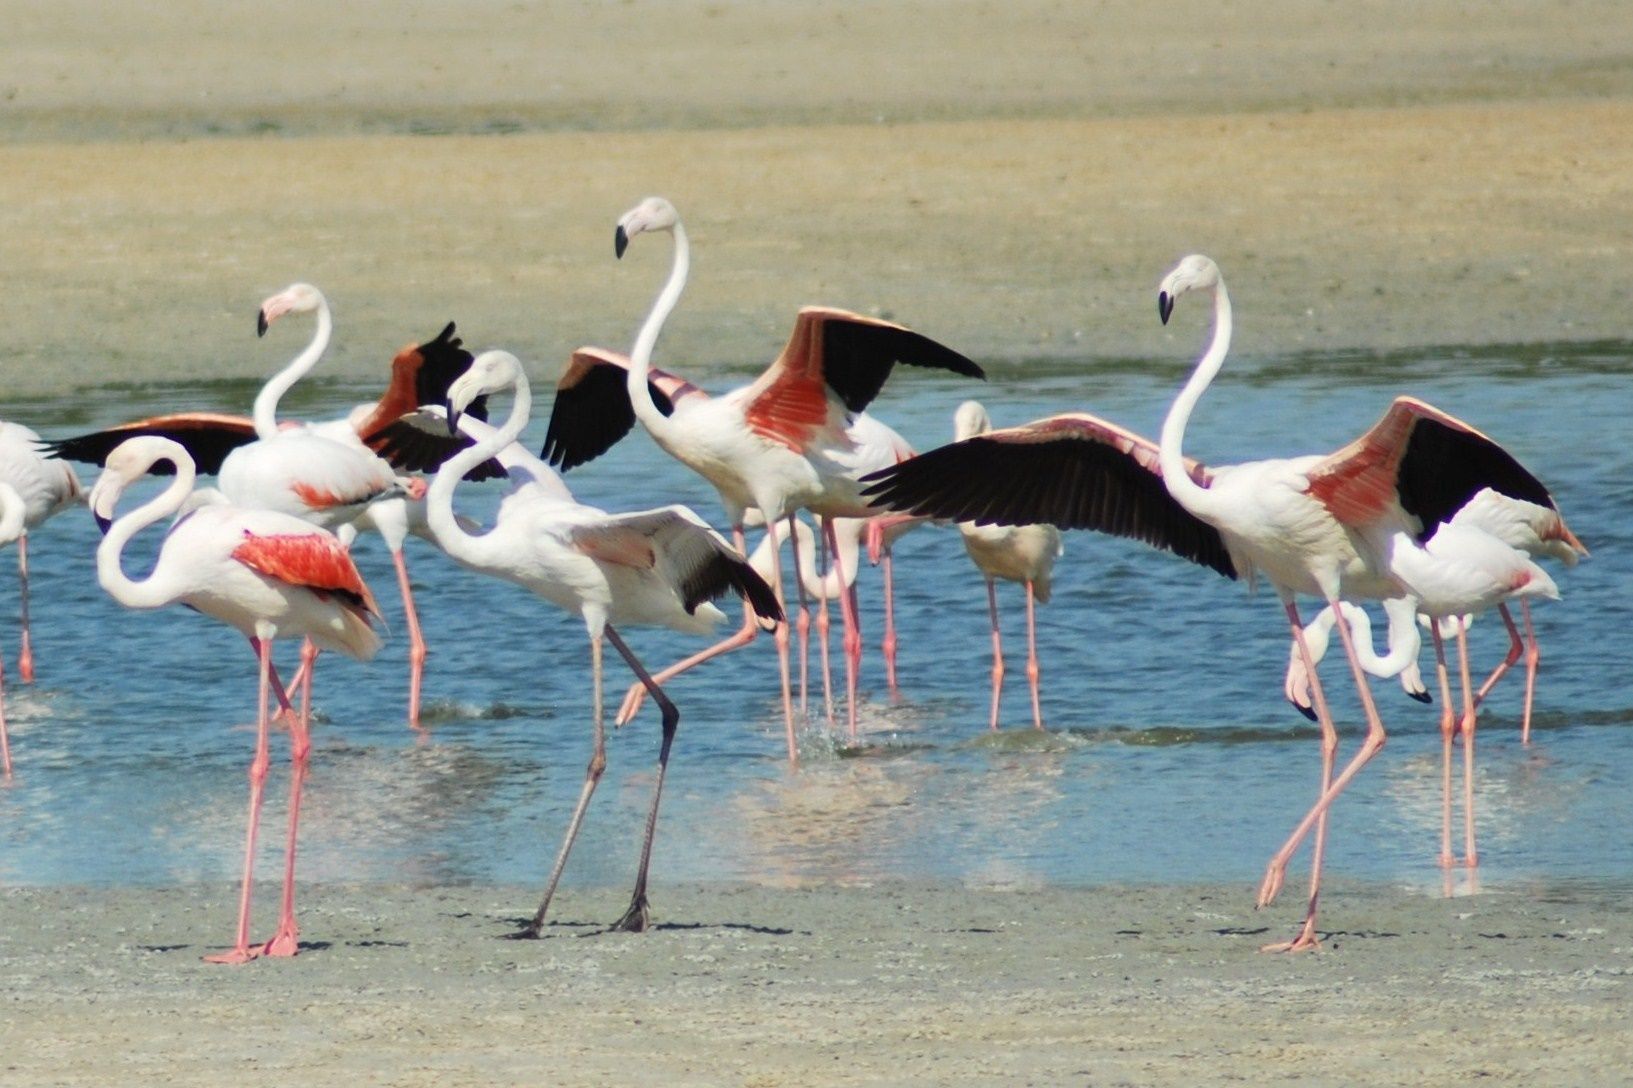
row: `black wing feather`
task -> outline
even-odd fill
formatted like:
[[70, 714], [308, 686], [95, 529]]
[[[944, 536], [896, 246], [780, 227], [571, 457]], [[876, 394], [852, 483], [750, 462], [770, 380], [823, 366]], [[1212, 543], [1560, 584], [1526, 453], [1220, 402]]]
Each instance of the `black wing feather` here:
[[1420, 519], [1424, 529], [1417, 538], [1422, 543], [1486, 487], [1512, 498], [1558, 509], [1546, 487], [1503, 448], [1479, 434], [1453, 428], [1429, 417], [1415, 421], [1398, 469], [1397, 488], [1402, 508]]
[[921, 334], [899, 327], [829, 317], [823, 324], [823, 373], [826, 383], [841, 399], [849, 412], [861, 412], [876, 397], [896, 363], [951, 371], [965, 376], [984, 379], [984, 371], [967, 357]]
[[[625, 437], [634, 425], [636, 417], [627, 393], [626, 372], [612, 364], [591, 367], [572, 387], [558, 390], [540, 457], [563, 472], [601, 456]], [[666, 417], [673, 413], [672, 401], [650, 381], [648, 388], [657, 407]]]
[[[371, 437], [371, 448], [397, 470], [403, 472], [434, 472], [446, 461], [460, 451], [476, 443], [465, 435], [451, 436], [444, 433], [440, 434], [415, 426], [402, 418], [376, 430]], [[508, 473], [496, 459], [488, 459], [464, 474], [464, 480], [477, 481], [506, 477]]]
[[[45, 441], [40, 444], [41, 451], [49, 457], [102, 466], [111, 452], [127, 440], [140, 436], [159, 436], [175, 441], [188, 450], [199, 474], [216, 475], [227, 456], [234, 450], [257, 440], [253, 430], [243, 433], [236, 430], [195, 425], [168, 425], [160, 424], [127, 426], [65, 438]], [[168, 460], [160, 460], [149, 470], [152, 475], [173, 475], [174, 469]]]

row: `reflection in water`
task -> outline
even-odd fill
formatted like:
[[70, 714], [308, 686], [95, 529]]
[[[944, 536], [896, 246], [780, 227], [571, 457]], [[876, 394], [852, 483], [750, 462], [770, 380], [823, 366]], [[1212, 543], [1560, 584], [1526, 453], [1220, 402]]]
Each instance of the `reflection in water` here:
[[[1056, 600], [1038, 615], [1048, 732], [985, 729], [988, 653], [985, 593], [954, 533], [925, 528], [896, 545], [903, 700], [890, 700], [876, 655], [881, 628], [877, 573], [863, 570], [864, 695], [858, 744], [811, 729], [797, 774], [785, 767], [770, 639], [678, 679], [671, 691], [682, 712], [654, 860], [655, 881], [864, 882], [906, 878], [1001, 886], [1227, 879], [1248, 887], [1315, 794], [1320, 763], [1315, 732], [1279, 696], [1286, 642], [1275, 601], [1128, 542], [1075, 534], [1057, 571]], [[1506, 681], [1482, 715], [1477, 772], [1483, 884], [1551, 877], [1633, 879], [1633, 707], [1622, 684], [1633, 623], [1633, 448], [1613, 439], [1625, 425], [1625, 351], [1600, 345], [1572, 352], [1313, 357], [1261, 368], [1240, 360], [1193, 425], [1193, 448], [1213, 461], [1337, 448], [1407, 388], [1490, 431], [1548, 481], [1594, 557], [1559, 576], [1565, 600], [1535, 610], [1544, 651], [1533, 748], [1517, 744], [1519, 683]], [[408, 545], [431, 653], [426, 672], [428, 742], [417, 742], [401, 720], [402, 620], [392, 613], [385, 650], [371, 666], [324, 658], [300, 866], [305, 880], [538, 883], [547, 870], [583, 778], [590, 728], [582, 625], [506, 585], [465, 574], [416, 541]], [[0, 792], [0, 881], [7, 883], [151, 883], [234, 879], [239, 863], [254, 690], [253, 659], [237, 636], [180, 610], [142, 615], [117, 609], [94, 585], [92, 520], [73, 512], [48, 524], [31, 546], [40, 683], [7, 688], [18, 779]], [[1436, 868], [1440, 822], [1438, 709], [1378, 688], [1391, 742], [1334, 807], [1332, 872], [1391, 879], [1431, 894], [1472, 889], [1470, 874]], [[998, 372], [988, 404], [1003, 425], [1080, 405], [1153, 434], [1178, 374], [1174, 367], [1114, 361]], [[623, 886], [632, 878], [658, 752], [651, 710], [609, 738], [609, 766], [567, 873], [567, 885]], [[581, 498], [615, 510], [676, 500], [716, 515], [709, 489], [638, 437], [571, 476]], [[242, 409], [253, 385], [86, 393], [77, 427], [179, 405]], [[941, 442], [965, 386], [913, 374], [911, 397], [886, 390], [877, 411], [923, 447]], [[282, 837], [287, 745], [279, 735], [268, 789], [262, 873], [275, 878]], [[664, 662], [698, 646], [668, 632], [627, 632], [642, 659]], [[1344, 759], [1360, 737], [1354, 696], [1331, 670]], [[316, 384], [303, 411], [335, 415], [358, 399], [352, 389]], [[378, 588], [393, 577], [383, 548], [363, 537], [357, 561]], [[1477, 669], [1507, 649], [1494, 625], [1476, 626]], [[48, 404], [9, 410], [49, 435], [62, 431]], [[471, 484], [479, 515], [497, 492]], [[1308, 430], [1295, 444], [1285, 431], [1290, 417]]]

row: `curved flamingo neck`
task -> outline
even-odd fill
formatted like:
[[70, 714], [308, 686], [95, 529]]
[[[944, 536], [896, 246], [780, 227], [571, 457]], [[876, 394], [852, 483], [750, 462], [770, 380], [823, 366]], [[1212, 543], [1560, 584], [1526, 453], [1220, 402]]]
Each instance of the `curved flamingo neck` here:
[[122, 604], [134, 608], [155, 608], [170, 603], [172, 595], [154, 582], [153, 573], [141, 580], [130, 579], [122, 570], [122, 552], [127, 543], [141, 530], [174, 514], [192, 492], [195, 479], [195, 467], [191, 458], [180, 452], [160, 454], [149, 464], [168, 459], [175, 467], [175, 480], [157, 496], [114, 521], [98, 546], [96, 557], [98, 581], [107, 593]]
[[9, 543], [19, 538], [25, 530], [26, 504], [20, 495], [11, 484], [0, 481], [0, 544]]
[[1232, 310], [1225, 284], [1221, 278], [1214, 287], [1214, 321], [1211, 341], [1188, 381], [1175, 399], [1162, 425], [1159, 440], [1159, 459], [1165, 486], [1173, 498], [1189, 511], [1205, 520], [1217, 507], [1214, 495], [1194, 481], [1185, 467], [1182, 447], [1185, 429], [1194, 408], [1221, 368], [1230, 345], [1232, 330]]
[[255, 399], [253, 411], [253, 422], [257, 437], [264, 440], [278, 435], [277, 408], [282, 397], [296, 382], [313, 368], [328, 348], [333, 328], [332, 314], [327, 301], [320, 296], [314, 334], [307, 347], [280, 371], [265, 383]]
[[426, 496], [426, 519], [438, 545], [455, 558], [474, 563], [481, 562], [484, 542], [493, 530], [478, 534], [468, 532], [454, 515], [452, 500], [456, 487], [467, 472], [486, 461], [517, 440], [529, 421], [531, 406], [530, 384], [524, 373], [517, 372], [512, 385], [515, 397], [510, 413], [504, 424], [485, 439], [465, 448], [445, 462], [434, 477]]
[[677, 304], [686, 285], [689, 272], [689, 241], [683, 225], [677, 220], [673, 228], [674, 254], [670, 274], [636, 337], [627, 374], [627, 390], [634, 412], [648, 430], [657, 433], [667, 429], [670, 422], [653, 401], [648, 384], [652, 353], [664, 325]]

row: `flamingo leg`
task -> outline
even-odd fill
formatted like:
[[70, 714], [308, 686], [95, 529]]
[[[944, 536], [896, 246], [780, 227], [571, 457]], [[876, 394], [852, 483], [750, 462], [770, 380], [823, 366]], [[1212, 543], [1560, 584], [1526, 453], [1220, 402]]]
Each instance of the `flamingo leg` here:
[[[1324, 817], [1339, 794], [1385, 743], [1387, 736], [1376, 708], [1347, 623], [1337, 625], [1368, 724], [1367, 733], [1358, 752], [1323, 791], [1322, 795], [1289, 837], [1282, 850], [1289, 856], [1312, 826]], [[1319, 946], [1319, 941], [1315, 935], [1315, 921], [1319, 896], [1320, 867], [1324, 845], [1319, 831], [1312, 866], [1311, 890], [1306, 918], [1298, 936], [1283, 947], [1272, 946], [1272, 950], [1299, 951]], [[1275, 872], [1273, 863], [1261, 892], [1261, 905], [1269, 900], [1262, 898], [1266, 889], [1273, 898], [1275, 888], [1271, 880]], [[1328, 603], [1337, 609], [1337, 597], [1330, 597]], [[1291, 618], [1296, 622], [1296, 610], [1290, 610]]]
[[594, 791], [604, 772], [606, 763], [603, 700], [603, 635], [596, 634], [591, 636], [593, 723], [593, 746], [580, 796], [549, 876], [540, 906], [531, 920], [517, 936], [536, 939], [540, 934], [549, 907]]
[[1528, 601], [1522, 599], [1521, 606], [1527, 643], [1526, 658], [1527, 672], [1522, 725], [1522, 745], [1529, 746], [1535, 685], [1537, 670], [1540, 659], [1540, 647], [1536, 638]]
[[403, 550], [399, 547], [391, 551], [405, 613], [410, 645], [409, 653], [410, 679], [408, 723], [411, 728], [424, 735], [420, 720], [422, 681], [427, 649], [422, 633]]
[[[785, 619], [777, 624], [774, 634], [774, 640], [778, 650], [781, 693], [785, 720], [785, 737], [790, 764], [797, 764], [798, 750], [791, 687], [789, 649], [789, 623]], [[786, 603], [783, 596], [779, 549], [774, 548], [772, 552], [773, 566], [773, 587], [786, 617]], [[790, 537], [794, 536], [791, 515]]]
[[894, 617], [893, 590], [893, 553], [886, 547], [883, 553], [884, 607], [884, 638], [881, 646], [886, 668], [887, 683], [892, 696], [899, 693], [897, 667], [897, 658], [899, 646]]
[[270, 636], [261, 634], [258, 638], [259, 678], [259, 693], [256, 749], [249, 771], [250, 791], [242, 885], [240, 895], [237, 933], [234, 947], [228, 951], [204, 957], [207, 963], [241, 964], [257, 957], [261, 953], [249, 947], [249, 924], [253, 883], [253, 871], [258, 827], [269, 762], [268, 737], [270, 724], [268, 706], [271, 667]]
[[17, 540], [21, 626], [21, 641], [18, 662], [18, 671], [23, 684], [33, 684], [35, 675], [34, 663], [31, 645], [31, 630], [29, 606], [29, 579], [27, 553], [28, 535], [25, 531]]
[[[804, 605], [804, 597], [802, 592], [802, 606], [796, 628], [799, 641], [799, 713], [802, 719], [808, 719], [809, 687], [810, 643], [811, 617]], [[798, 541], [792, 544], [797, 563]], [[796, 565], [795, 574], [796, 583], [800, 582], [800, 575]], [[825, 656], [827, 648], [824, 644], [823, 650]]]
[[7, 728], [4, 711], [4, 671], [3, 660], [0, 660], [0, 776], [8, 782], [12, 777], [12, 765]]
[[1461, 723], [1464, 782], [1465, 866], [1475, 868], [1478, 863], [1475, 839], [1474, 788], [1474, 735], [1476, 724], [1476, 714], [1472, 691], [1467, 643], [1466, 628], [1460, 627], [1457, 637], [1463, 698], [1463, 717]]
[[[269, 675], [270, 687], [280, 706], [279, 716], [285, 717], [289, 721], [293, 721], [295, 713], [294, 708], [280, 679], [275, 664], [270, 664], [269, 669]], [[259, 658], [261, 650], [261, 642], [256, 636], [249, 636], [248, 640], [253, 650]], [[301, 678], [298, 671], [296, 678], [298, 691], [298, 683]]]
[[1043, 730], [1040, 689], [1041, 670], [1037, 652], [1035, 622], [1035, 594], [1033, 582], [1029, 580], [1025, 583], [1028, 644], [1028, 655], [1027, 674], [1030, 687], [1035, 729]]
[[619, 931], [642, 932], [650, 926], [649, 907], [646, 892], [649, 865], [668, 760], [679, 721], [678, 709], [657, 684], [610, 624], [606, 629], [606, 636], [651, 695], [661, 712], [662, 733], [657, 774], [651, 805], [646, 820], [637, 876], [630, 904], [625, 913], [611, 928]]
[[[829, 566], [829, 545], [825, 534], [819, 534], [817, 543], [820, 550], [817, 574], [822, 578], [821, 584], [823, 592], [817, 595], [817, 613], [816, 624], [818, 633], [822, 674], [825, 721], [831, 729], [835, 722], [835, 715], [830, 650], [831, 620], [827, 594], [825, 573]], [[795, 581], [801, 588], [803, 613], [803, 580], [796, 566]], [[795, 554], [796, 563], [798, 558], [796, 545]]]
[[840, 587], [840, 605], [844, 631], [844, 649], [846, 658], [847, 710], [847, 726], [849, 737], [853, 742], [857, 739], [858, 717], [857, 695], [862, 644], [859, 619], [857, 612], [854, 579], [848, 584], [832, 518], [823, 517], [823, 533], [831, 550], [833, 567]]
[[1002, 683], [1005, 672], [998, 615], [995, 579], [988, 575], [986, 579], [990, 622], [993, 659], [991, 674], [991, 693], [989, 723], [989, 729], [995, 732], [998, 728], [999, 712]]
[[1452, 795], [1452, 745], [1456, 729], [1443, 640], [1437, 619], [1432, 619], [1430, 625], [1431, 637], [1435, 652], [1437, 677], [1441, 701], [1440, 729], [1442, 745], [1442, 816], [1441, 847], [1437, 862], [1443, 868], [1448, 869], [1456, 863], [1451, 849]]
[[302, 665], [301, 710], [291, 731], [291, 774], [288, 808], [288, 824], [283, 888], [278, 925], [274, 936], [261, 949], [264, 955], [285, 957], [297, 954], [299, 929], [295, 919], [294, 902], [297, 830], [304, 782], [308, 773], [310, 749], [310, 734], [311, 689], [318, 648], [308, 639], [303, 641], [301, 653]]
[[1478, 707], [1509, 669], [1520, 660], [1525, 651], [1525, 641], [1513, 619], [1507, 605], [1503, 603], [1498, 605], [1498, 612], [1504, 623], [1511, 640], [1510, 647], [1503, 661], [1496, 666], [1492, 672], [1480, 686], [1473, 696], [1474, 705]]
[[[721, 654], [732, 651], [753, 641], [759, 632], [758, 619], [746, 599], [743, 606], [744, 623], [737, 631], [727, 638], [660, 671], [653, 677], [660, 686], [676, 676]], [[620, 727], [628, 723], [638, 712], [646, 696], [646, 689], [637, 682], [629, 687], [614, 723]], [[745, 542], [742, 527], [734, 527], [733, 539], [739, 554], [744, 554]], [[773, 583], [779, 602], [783, 599], [780, 581], [774, 576]]]

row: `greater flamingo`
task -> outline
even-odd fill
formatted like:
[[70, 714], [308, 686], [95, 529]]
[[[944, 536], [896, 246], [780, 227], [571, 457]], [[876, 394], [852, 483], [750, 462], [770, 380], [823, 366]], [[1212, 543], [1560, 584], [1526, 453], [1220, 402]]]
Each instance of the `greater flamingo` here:
[[13, 422], [0, 422], [0, 482], [8, 484], [21, 499], [24, 509], [23, 527], [17, 536], [21, 633], [17, 670], [24, 683], [33, 683], [35, 674], [30, 627], [29, 598], [28, 534], [51, 517], [79, 502], [82, 496], [80, 483], [69, 465], [41, 456], [41, 439], [33, 430]]
[[[1208, 468], [1184, 458], [1180, 448], [1189, 415], [1222, 366], [1231, 338], [1231, 307], [1216, 264], [1206, 257], [1192, 255], [1166, 276], [1158, 293], [1159, 315], [1166, 323], [1179, 296], [1198, 289], [1214, 294], [1213, 339], [1166, 416], [1157, 446], [1088, 415], [1061, 416], [943, 448], [875, 477], [872, 489], [889, 507], [934, 516], [1012, 524], [1047, 522], [1066, 528], [1092, 528], [1147, 540], [1235, 576], [1263, 575], [1276, 590], [1296, 642], [1305, 645], [1295, 597], [1310, 593], [1333, 605], [1342, 597], [1397, 597], [1402, 589], [1381, 563], [1379, 550], [1396, 529], [1425, 536], [1486, 486], [1523, 501], [1550, 504], [1546, 489], [1502, 448], [1478, 431], [1421, 401], [1401, 396], [1370, 431], [1337, 453]], [[1263, 907], [1281, 888], [1287, 862], [1312, 827], [1316, 829], [1310, 896], [1304, 922], [1294, 940], [1271, 948], [1295, 950], [1313, 947], [1327, 812], [1333, 800], [1382, 745], [1385, 735], [1346, 624], [1338, 628], [1368, 723], [1366, 740], [1341, 774], [1333, 775], [1337, 738], [1321, 687], [1302, 647], [1322, 734], [1322, 790], [1318, 799], [1270, 861], [1257, 898]], [[955, 451], [918, 470], [912, 467], [945, 451]], [[1152, 487], [1166, 491], [1167, 503], [1155, 500]]]
[[[102, 465], [111, 449], [134, 435], [157, 435], [175, 440], [189, 450], [200, 473], [221, 475], [221, 490], [234, 504], [278, 508], [337, 532], [348, 546], [360, 527], [380, 532], [391, 555], [405, 612], [409, 646], [409, 725], [419, 728], [424, 662], [427, 655], [402, 545], [410, 532], [429, 539], [415, 481], [400, 485], [395, 473], [430, 471], [470, 440], [403, 427], [398, 419], [423, 404], [442, 402], [448, 386], [471, 361], [450, 322], [436, 338], [402, 349], [392, 361], [390, 384], [377, 401], [358, 405], [343, 419], [304, 424], [277, 421], [277, 408], [283, 394], [318, 363], [330, 341], [334, 321], [327, 300], [316, 287], [297, 283], [266, 300], [258, 312], [257, 333], [264, 335], [272, 323], [288, 313], [315, 312], [316, 324], [312, 340], [294, 360], [264, 385], [256, 400], [254, 418], [209, 412], [182, 412], [148, 418], [46, 444], [54, 456]], [[472, 469], [473, 480], [502, 476], [502, 467], [490, 462]], [[478, 403], [471, 414], [484, 419], [486, 410]], [[276, 441], [269, 448], [254, 445], [269, 438]]]
[[[626, 366], [603, 352], [581, 352], [561, 382], [544, 451], [546, 459], [566, 470], [607, 450], [639, 419], [660, 447], [705, 477], [719, 492], [740, 553], [746, 554], [742, 530], [745, 510], [757, 506], [771, 522], [804, 507], [823, 519], [872, 515], [859, 493], [856, 443], [845, 433], [854, 415], [866, 409], [898, 362], [983, 378], [981, 369], [964, 356], [898, 324], [821, 306], [800, 309], [790, 339], [777, 359], [756, 381], [717, 398], [650, 366], [655, 342], [687, 283], [690, 244], [675, 207], [662, 197], [649, 197], [619, 218], [614, 250], [620, 258], [631, 241], [642, 233], [669, 232], [675, 241], [671, 271], [639, 333]], [[789, 632], [786, 623], [775, 630], [789, 760], [798, 760], [789, 664]], [[665, 677], [752, 640], [758, 624], [747, 614], [742, 628], [728, 639], [662, 672]], [[773, 587], [781, 595], [780, 572], [775, 561]]]
[[661, 708], [662, 732], [657, 775], [630, 906], [613, 928], [638, 931], [648, 926], [647, 875], [666, 766], [679, 719], [679, 711], [614, 629], [614, 624], [649, 624], [705, 634], [725, 615], [708, 601], [729, 592], [737, 593], [756, 614], [772, 622], [783, 619], [774, 594], [742, 557], [686, 507], [674, 506], [613, 515], [576, 502], [554, 471], [539, 462], [511, 461], [510, 473], [515, 485], [502, 502], [492, 528], [474, 534], [455, 517], [452, 502], [457, 482], [471, 467], [506, 450], [526, 427], [532, 398], [520, 361], [505, 351], [482, 352], [449, 391], [449, 427], [457, 428], [463, 408], [475, 397], [514, 388], [515, 400], [505, 425], [447, 461], [434, 478], [427, 497], [427, 520], [441, 547], [460, 565], [511, 581], [583, 619], [591, 647], [593, 750], [582, 789], [540, 904], [524, 935], [537, 937], [606, 760], [602, 700], [602, 641], [610, 642]]
[[[26, 503], [10, 483], [0, 481], [0, 547], [21, 539], [25, 529]], [[7, 781], [12, 777], [12, 767], [4, 704], [4, 660], [0, 657], [0, 772]]]
[[[1002, 683], [1005, 671], [998, 614], [996, 581], [1000, 579], [1021, 583], [1025, 588], [1028, 655], [1026, 671], [1029, 682], [1034, 728], [1043, 729], [1040, 690], [1040, 668], [1036, 644], [1035, 603], [1047, 603], [1051, 595], [1053, 565], [1064, 549], [1061, 531], [1051, 524], [1004, 526], [962, 521], [957, 524], [966, 552], [984, 577], [988, 599], [993, 660], [989, 729], [998, 730]], [[962, 403], [955, 412], [955, 442], [992, 432], [989, 414], [980, 403], [972, 400]]]
[[[1387, 617], [1387, 653], [1379, 657], [1373, 645], [1370, 617], [1360, 605], [1341, 600], [1337, 609], [1325, 605], [1304, 627], [1304, 642], [1313, 664], [1318, 665], [1329, 648], [1331, 631], [1340, 614], [1350, 627], [1352, 639], [1363, 668], [1369, 675], [1381, 679], [1398, 678], [1404, 692], [1416, 701], [1430, 703], [1432, 698], [1423, 682], [1417, 662], [1421, 647], [1415, 599], [1403, 596], [1383, 600], [1382, 605]], [[1284, 681], [1284, 697], [1310, 721], [1318, 721], [1310, 697], [1309, 675], [1297, 642], [1290, 644], [1289, 661]]]
[[[180, 511], [193, 486], [196, 468], [181, 445], [155, 435], [129, 439], [108, 454], [106, 467], [90, 494], [90, 506], [106, 533], [97, 550], [98, 581], [113, 598], [130, 608], [151, 609], [179, 603], [230, 625], [246, 636], [256, 648], [260, 669], [256, 751], [250, 767], [249, 810], [237, 932], [233, 949], [206, 958], [212, 962], [241, 963], [261, 955], [290, 956], [299, 950], [294, 904], [296, 840], [302, 788], [308, 765], [312, 668], [319, 649], [333, 649], [362, 660], [372, 656], [380, 644], [369, 620], [379, 614], [373, 597], [345, 550], [333, 535], [289, 514], [217, 503], [200, 506], [183, 515], [170, 529], [151, 573], [135, 581], [122, 571], [122, 551], [136, 532]], [[280, 636], [303, 638], [302, 707], [291, 723], [291, 776], [283, 893], [279, 922], [273, 938], [257, 948], [250, 947], [249, 926], [255, 848], [264, 786], [269, 764], [268, 740], [272, 642]], [[114, 521], [115, 506], [126, 487], [163, 459], [177, 477], [160, 495]]]

